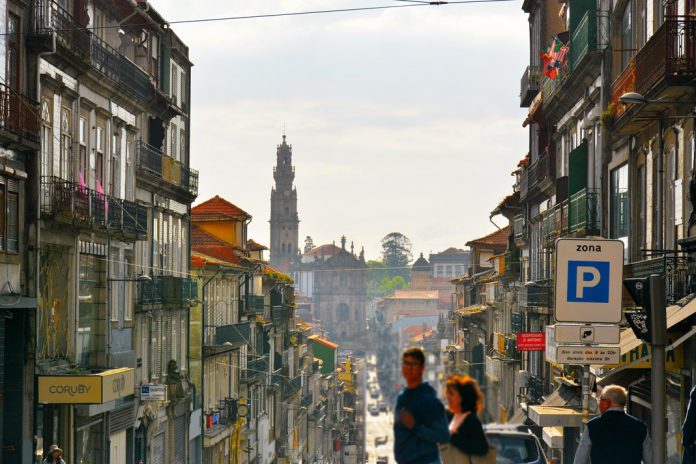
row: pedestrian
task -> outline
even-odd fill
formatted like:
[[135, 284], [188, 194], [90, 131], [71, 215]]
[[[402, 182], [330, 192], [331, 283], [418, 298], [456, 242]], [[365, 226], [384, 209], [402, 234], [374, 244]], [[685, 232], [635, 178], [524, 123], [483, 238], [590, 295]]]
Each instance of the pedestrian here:
[[691, 390], [690, 399], [687, 408], [684, 422], [682, 426], [682, 444], [683, 448], [682, 457], [682, 464], [696, 464], [696, 386]]
[[449, 439], [447, 421], [443, 405], [437, 397], [435, 390], [428, 383], [423, 381], [423, 374], [425, 367], [425, 355], [422, 348], [412, 347], [404, 351], [402, 357], [402, 373], [407, 385], [399, 394], [394, 412], [394, 451], [395, 459], [398, 464], [431, 464], [440, 463], [438, 443], [446, 443]]
[[452, 376], [446, 383], [446, 397], [448, 405], [447, 416], [449, 423], [450, 440], [448, 444], [441, 446], [442, 459], [444, 464], [486, 464], [489, 451], [489, 445], [484, 432], [483, 427], [478, 417], [478, 413], [482, 410], [483, 396], [476, 381], [468, 376]]
[[46, 456], [42, 462], [42, 464], [66, 464], [62, 457], [63, 450], [59, 448], [59, 446], [53, 443], [49, 448], [48, 452]]
[[627, 390], [617, 385], [604, 386], [600, 394], [599, 405], [600, 416], [594, 418], [588, 422], [575, 455], [574, 464], [638, 464], [642, 462], [646, 464], [653, 464], [651, 442], [646, 424], [638, 419], [626, 413], [625, 408], [627, 401]]

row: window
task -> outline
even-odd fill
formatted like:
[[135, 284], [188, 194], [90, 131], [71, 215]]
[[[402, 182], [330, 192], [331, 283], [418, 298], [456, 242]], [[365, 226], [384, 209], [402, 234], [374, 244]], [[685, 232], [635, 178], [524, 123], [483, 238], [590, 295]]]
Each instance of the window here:
[[120, 137], [117, 131], [112, 137], [111, 148], [111, 153], [109, 161], [109, 181], [108, 192], [110, 195], [117, 196], [121, 194], [120, 187], [120, 164], [119, 160], [120, 150]]
[[628, 186], [628, 165], [625, 164], [611, 171], [610, 176], [610, 193], [611, 197], [610, 206], [610, 238], [627, 240], [628, 234], [630, 213], [629, 209]]
[[179, 90], [178, 81], [178, 74], [176, 66], [173, 62], [172, 64], [171, 69], [171, 84], [170, 93], [173, 99], [175, 105], [179, 106], [180, 102], [177, 95]]
[[159, 43], [158, 36], [153, 34], [150, 38], [150, 43], [151, 59], [150, 74], [153, 78], [156, 84], [159, 80]]
[[66, 180], [72, 180], [71, 160], [72, 138], [71, 132], [72, 126], [71, 128], [72, 117], [70, 109], [63, 107], [61, 113], [61, 139], [60, 152], [59, 169], [60, 167], [59, 177]]
[[626, 5], [626, 6], [622, 15], [621, 28], [621, 66], [624, 70], [635, 53], [635, 31], [632, 4], [630, 0]]
[[177, 147], [178, 147], [178, 133], [177, 126], [172, 123], [170, 129], [170, 151], [169, 155], [173, 158], [178, 160], [179, 159]]
[[80, 179], [79, 179], [81, 183], [87, 183], [87, 170], [88, 166], [87, 151], [87, 123], [86, 118], [80, 117], [79, 122], [79, 171]]
[[7, 34], [6, 38], [7, 42], [6, 53], [6, 77], [5, 82], [11, 89], [19, 91], [20, 87], [20, 63], [21, 43], [20, 39], [21, 27], [21, 22], [19, 17], [12, 13], [8, 13], [7, 20]]
[[17, 192], [9, 191], [7, 197], [7, 248], [8, 252], [18, 252], [19, 246], [18, 240], [19, 234], [19, 209], [18, 205], [19, 197]]
[[181, 104], [180, 105], [181, 107], [185, 106], [183, 104], [186, 100], [186, 73], [183, 71], [181, 71], [180, 76], [180, 89], [179, 96]]
[[41, 176], [52, 176], [52, 158], [51, 154], [52, 142], [52, 109], [51, 100], [48, 98], [42, 98], [41, 105], [41, 118], [42, 122], [41, 139]]
[[95, 179], [98, 183], [97, 192], [100, 186], [103, 191], [103, 179], [104, 157], [104, 131], [103, 127], [97, 126], [96, 131], [96, 151], [95, 174]]

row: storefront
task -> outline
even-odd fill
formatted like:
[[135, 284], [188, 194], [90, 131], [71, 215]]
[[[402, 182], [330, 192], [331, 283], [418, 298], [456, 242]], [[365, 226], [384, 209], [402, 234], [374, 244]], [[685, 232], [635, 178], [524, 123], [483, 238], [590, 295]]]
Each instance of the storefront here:
[[119, 368], [81, 375], [42, 375], [38, 378], [37, 439], [35, 454], [38, 462], [52, 443], [60, 444], [68, 461], [77, 464], [98, 464], [106, 462], [117, 464], [128, 462], [127, 454], [132, 452], [132, 430], [134, 405], [132, 399], [134, 392], [134, 368]]

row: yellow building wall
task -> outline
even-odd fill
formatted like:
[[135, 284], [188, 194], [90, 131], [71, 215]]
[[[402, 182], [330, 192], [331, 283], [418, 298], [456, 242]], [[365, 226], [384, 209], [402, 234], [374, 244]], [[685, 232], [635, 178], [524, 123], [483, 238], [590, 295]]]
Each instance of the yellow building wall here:
[[225, 242], [241, 247], [242, 245], [239, 241], [239, 237], [237, 223], [232, 221], [227, 221], [223, 222], [197, 222], [196, 225], [202, 228], [206, 232]]

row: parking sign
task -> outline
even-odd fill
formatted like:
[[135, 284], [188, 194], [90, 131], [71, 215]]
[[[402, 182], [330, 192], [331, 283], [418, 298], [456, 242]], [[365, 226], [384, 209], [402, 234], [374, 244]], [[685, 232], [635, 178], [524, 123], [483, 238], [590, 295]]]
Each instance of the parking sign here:
[[618, 323], [621, 319], [622, 277], [623, 273], [623, 242], [616, 240], [560, 239], [556, 242], [555, 316], [557, 322]]

